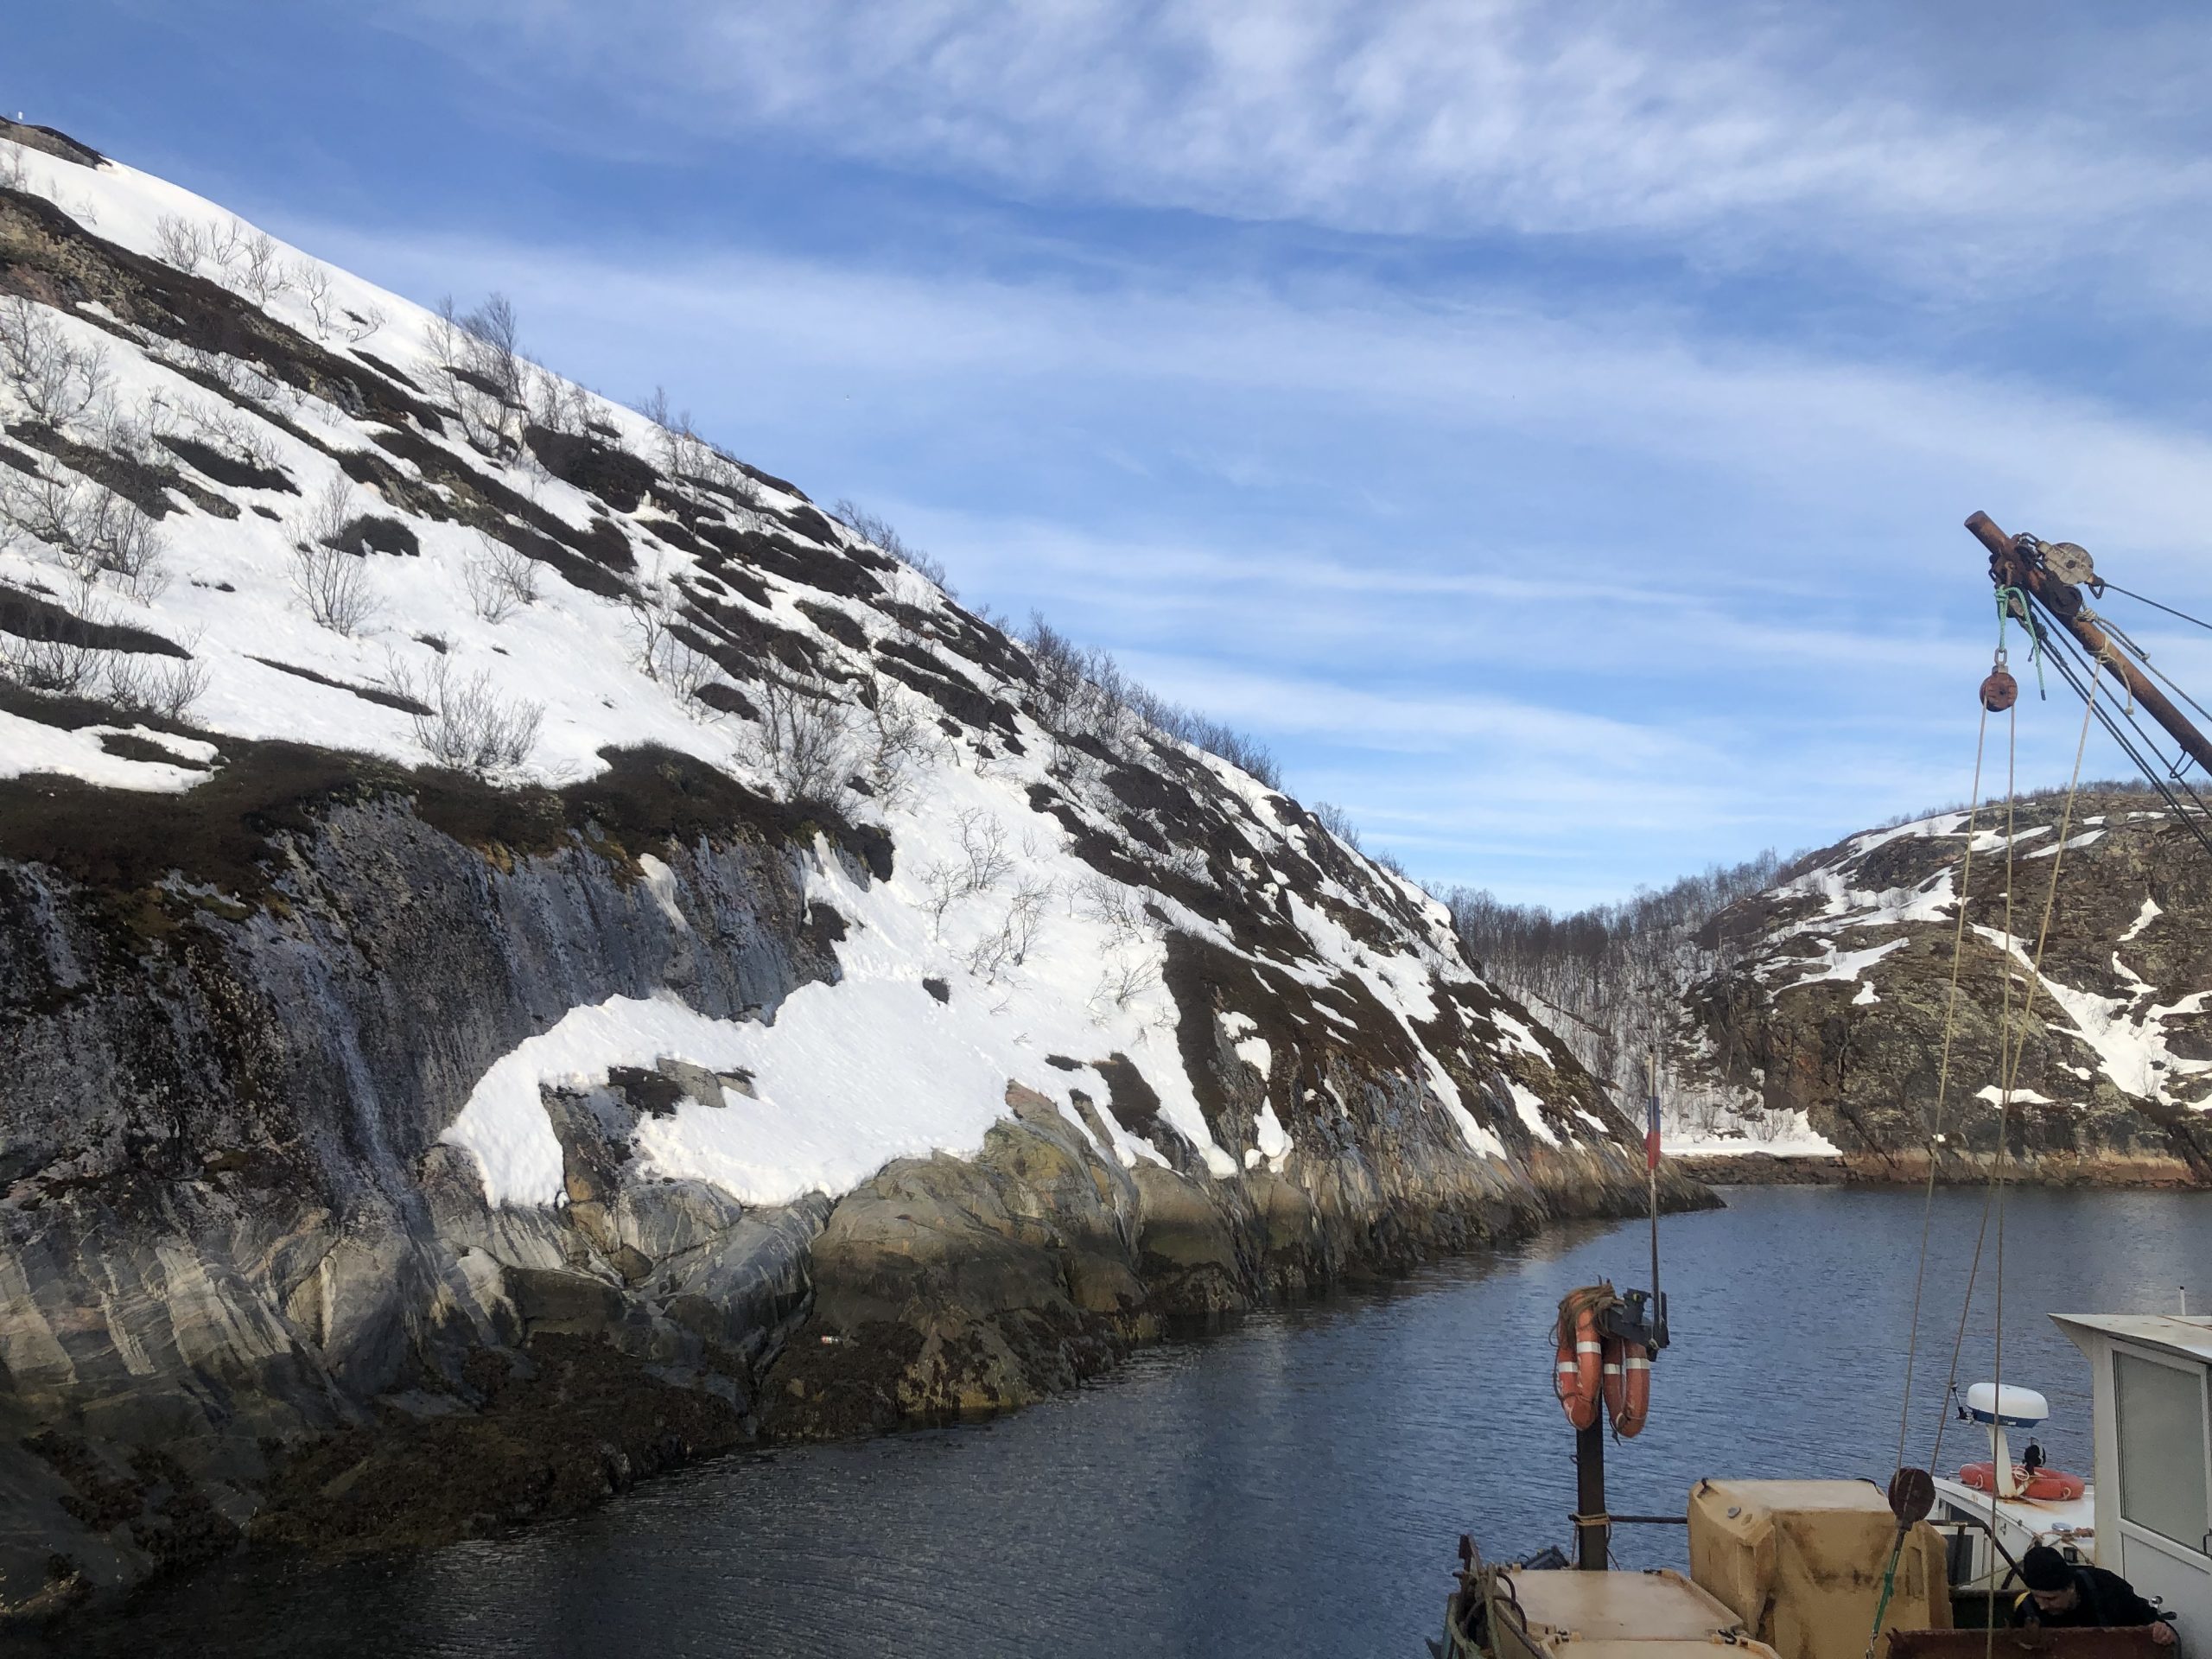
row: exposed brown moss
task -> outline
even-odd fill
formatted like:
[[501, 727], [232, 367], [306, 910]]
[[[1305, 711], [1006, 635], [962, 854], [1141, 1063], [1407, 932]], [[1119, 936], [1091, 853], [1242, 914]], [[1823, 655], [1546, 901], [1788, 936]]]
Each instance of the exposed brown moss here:
[[270, 855], [283, 836], [306, 835], [334, 804], [385, 797], [404, 798], [427, 823], [468, 845], [516, 854], [545, 854], [569, 843], [573, 832], [591, 823], [628, 849], [748, 835], [778, 842], [806, 842], [823, 831], [885, 879], [892, 870], [889, 837], [818, 810], [805, 811], [766, 799], [696, 758], [655, 748], [603, 751], [609, 769], [593, 779], [557, 791], [537, 786], [505, 791], [461, 773], [401, 767], [372, 757], [304, 746], [220, 739], [225, 764], [203, 784], [175, 796], [103, 789], [68, 779], [38, 773], [0, 783], [0, 857], [46, 865], [88, 887], [113, 895], [152, 890], [172, 875], [251, 899], [267, 896], [273, 882]]

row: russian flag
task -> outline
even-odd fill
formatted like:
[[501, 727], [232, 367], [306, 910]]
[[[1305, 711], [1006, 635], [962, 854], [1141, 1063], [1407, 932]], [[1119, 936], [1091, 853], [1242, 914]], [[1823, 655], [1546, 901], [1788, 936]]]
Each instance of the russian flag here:
[[1647, 1126], [1645, 1141], [1648, 1171], [1655, 1171], [1659, 1167], [1661, 1157], [1661, 1126], [1660, 1097], [1656, 1091], [1647, 1096]]

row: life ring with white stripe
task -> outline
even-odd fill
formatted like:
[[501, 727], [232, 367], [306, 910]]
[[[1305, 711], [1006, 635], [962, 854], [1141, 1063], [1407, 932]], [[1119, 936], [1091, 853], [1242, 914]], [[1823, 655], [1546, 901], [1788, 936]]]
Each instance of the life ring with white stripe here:
[[1571, 1425], [1579, 1431], [1591, 1427], [1596, 1421], [1601, 1397], [1601, 1371], [1604, 1349], [1594, 1300], [1579, 1294], [1562, 1305], [1556, 1327], [1555, 1389], [1560, 1402]]
[[1649, 1410], [1651, 1362], [1649, 1351], [1643, 1344], [1610, 1337], [1604, 1341], [1602, 1358], [1603, 1400], [1615, 1433], [1622, 1439], [1634, 1438], [1645, 1426]]

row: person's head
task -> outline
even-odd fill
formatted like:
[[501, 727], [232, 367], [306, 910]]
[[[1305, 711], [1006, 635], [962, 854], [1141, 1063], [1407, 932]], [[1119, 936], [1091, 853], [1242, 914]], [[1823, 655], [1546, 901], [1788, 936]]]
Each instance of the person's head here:
[[2020, 1577], [2042, 1611], [2056, 1613], [2070, 1610], [2079, 1598], [2075, 1569], [2055, 1548], [2038, 1544], [2026, 1552], [2020, 1560]]

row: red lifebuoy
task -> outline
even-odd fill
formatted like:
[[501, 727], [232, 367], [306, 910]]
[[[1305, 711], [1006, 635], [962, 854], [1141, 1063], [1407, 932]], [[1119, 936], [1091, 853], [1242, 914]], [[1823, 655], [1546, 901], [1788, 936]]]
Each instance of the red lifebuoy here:
[[1595, 1423], [1599, 1405], [1603, 1351], [1595, 1306], [1586, 1300], [1571, 1309], [1563, 1305], [1556, 1329], [1555, 1384], [1557, 1395], [1570, 1423], [1579, 1431]]
[[1616, 1434], [1627, 1440], [1639, 1433], [1648, 1420], [1650, 1393], [1650, 1361], [1648, 1349], [1642, 1344], [1611, 1337], [1605, 1341], [1602, 1358], [1604, 1403]]
[[[2019, 1496], [2039, 1501], [2067, 1502], [2081, 1498], [2087, 1491], [2087, 1483], [2082, 1478], [2046, 1467], [2031, 1471], [2018, 1464], [2013, 1465], [2013, 1484], [2020, 1490]], [[1974, 1491], [1988, 1492], [1996, 1491], [1994, 1464], [1986, 1461], [1965, 1465], [1959, 1470], [1959, 1481]]]

